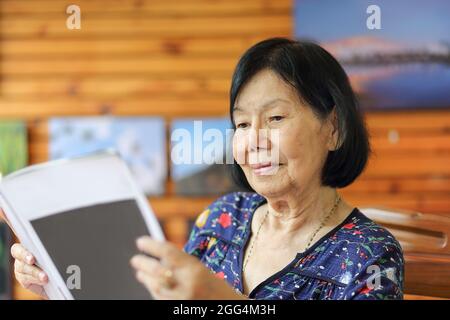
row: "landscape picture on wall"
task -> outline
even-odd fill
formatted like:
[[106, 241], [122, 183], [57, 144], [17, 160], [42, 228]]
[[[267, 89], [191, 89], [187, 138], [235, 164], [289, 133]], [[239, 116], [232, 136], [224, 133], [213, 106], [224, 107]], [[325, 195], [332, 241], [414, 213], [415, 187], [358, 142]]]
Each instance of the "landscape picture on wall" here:
[[364, 109], [446, 108], [450, 106], [450, 2], [446, 0], [431, 0], [427, 1], [417, 0], [380, 0], [376, 1], [362, 0], [320, 0], [295, 0], [295, 37], [311, 40], [320, 44], [339, 60], [346, 71]]
[[167, 175], [166, 134], [164, 119], [156, 117], [119, 117], [100, 116], [96, 117], [60, 117], [50, 119], [49, 126], [50, 137], [49, 152], [51, 159], [56, 159], [79, 156], [107, 149], [115, 149], [128, 165], [139, 185], [147, 195], [160, 195], [164, 193]]
[[199, 118], [197, 119], [176, 119], [172, 121], [171, 130], [171, 175], [175, 185], [175, 192], [180, 195], [202, 196], [203, 195], [219, 195], [224, 193], [238, 190], [239, 188], [233, 183], [230, 172], [231, 167], [228, 163], [232, 162], [231, 143], [232, 133], [230, 120], [227, 118]]

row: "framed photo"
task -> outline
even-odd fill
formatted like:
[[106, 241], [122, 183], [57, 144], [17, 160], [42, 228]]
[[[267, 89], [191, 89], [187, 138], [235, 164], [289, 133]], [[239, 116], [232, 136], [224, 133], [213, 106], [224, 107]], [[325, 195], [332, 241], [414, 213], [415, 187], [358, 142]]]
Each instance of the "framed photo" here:
[[312, 40], [320, 44], [342, 64], [348, 75], [353, 88], [358, 96], [362, 107], [367, 110], [389, 109], [446, 108], [450, 107], [450, 2], [446, 0], [431, 0], [427, 1], [415, 0], [379, 0], [375, 1], [363, 0], [343, 0], [339, 1], [329, 0], [295, 0], [295, 37]]
[[28, 154], [27, 131], [25, 123], [20, 121], [0, 120], [0, 176], [4, 176], [26, 166], [28, 162]]
[[49, 146], [49, 155], [52, 160], [62, 158], [84, 155], [106, 149], [115, 149], [127, 163], [139, 185], [147, 195], [162, 195], [165, 191], [167, 174], [166, 137], [165, 121], [161, 118], [155, 117], [120, 117], [97, 116], [93, 117], [63, 117], [53, 118], [49, 120], [50, 141]]
[[171, 175], [175, 185], [175, 192], [180, 195], [195, 196], [199, 196], [218, 195], [234, 191], [238, 191], [239, 188], [233, 183], [230, 172], [232, 160], [231, 147], [232, 130], [229, 118], [200, 118], [198, 119], [176, 119], [172, 122], [171, 129]]

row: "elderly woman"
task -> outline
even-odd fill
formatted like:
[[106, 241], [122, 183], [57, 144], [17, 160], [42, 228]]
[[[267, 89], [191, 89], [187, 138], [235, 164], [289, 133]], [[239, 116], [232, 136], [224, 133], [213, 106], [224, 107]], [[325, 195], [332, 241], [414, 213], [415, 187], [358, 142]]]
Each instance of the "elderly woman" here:
[[[236, 161], [233, 167], [234, 175], [248, 191], [224, 195], [214, 202], [198, 217], [183, 252], [168, 242], [161, 243], [146, 237], [138, 239], [137, 246], [144, 253], [133, 257], [131, 264], [136, 270], [136, 278], [145, 285], [154, 298], [165, 299], [403, 299], [403, 257], [400, 245], [389, 232], [366, 217], [356, 208], [344, 200], [337, 190], [352, 183], [364, 169], [369, 155], [368, 136], [347, 76], [337, 61], [326, 51], [316, 44], [280, 38], [264, 40], [250, 48], [240, 59], [233, 76], [230, 94], [230, 116], [234, 127], [233, 154]], [[15, 275], [22, 285], [42, 294], [42, 285], [48, 281], [46, 274], [36, 266], [34, 257], [19, 244], [12, 246], [12, 255], [16, 258]]]

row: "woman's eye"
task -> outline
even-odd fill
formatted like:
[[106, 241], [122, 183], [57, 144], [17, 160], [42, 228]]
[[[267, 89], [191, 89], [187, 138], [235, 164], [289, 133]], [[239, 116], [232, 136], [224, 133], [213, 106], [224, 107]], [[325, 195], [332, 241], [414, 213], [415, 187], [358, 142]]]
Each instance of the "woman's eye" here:
[[242, 129], [246, 128], [248, 124], [246, 123], [238, 123], [236, 126], [236, 128], [238, 128]]
[[270, 119], [270, 121], [273, 121], [277, 122], [282, 120], [283, 118], [283, 116], [271, 116]]

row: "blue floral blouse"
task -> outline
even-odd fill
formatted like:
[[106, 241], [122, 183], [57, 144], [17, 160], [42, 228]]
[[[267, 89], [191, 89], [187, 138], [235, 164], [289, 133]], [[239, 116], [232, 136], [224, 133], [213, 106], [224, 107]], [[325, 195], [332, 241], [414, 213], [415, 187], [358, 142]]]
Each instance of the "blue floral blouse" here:
[[[404, 264], [402, 249], [391, 233], [368, 218], [355, 208], [346, 219], [304, 252], [299, 252], [293, 261], [255, 287], [249, 295], [249, 299], [402, 299]], [[196, 257], [218, 277], [225, 280], [239, 293], [243, 293], [242, 273], [243, 253], [251, 234], [251, 219], [256, 208], [266, 202], [265, 198], [256, 193], [236, 192], [221, 197], [214, 202], [203, 212], [197, 218], [188, 241], [184, 247], [184, 251]]]

